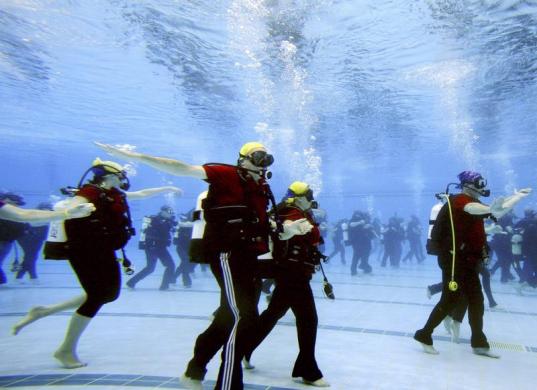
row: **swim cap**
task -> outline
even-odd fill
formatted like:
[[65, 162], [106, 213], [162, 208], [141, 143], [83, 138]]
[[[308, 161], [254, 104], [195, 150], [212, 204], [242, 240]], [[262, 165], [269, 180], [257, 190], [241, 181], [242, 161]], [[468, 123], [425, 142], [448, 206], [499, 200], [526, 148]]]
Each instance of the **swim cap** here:
[[298, 196], [304, 195], [309, 189], [309, 185], [307, 183], [299, 181], [295, 181], [289, 186], [288, 190], [291, 191], [293, 195]]
[[294, 181], [289, 187], [285, 196], [283, 200], [287, 203], [293, 203], [296, 197], [303, 196], [309, 201], [313, 201], [313, 193], [308, 184], [304, 182]]
[[[485, 189], [487, 185], [487, 182], [480, 173], [472, 171], [463, 171], [457, 176], [460, 182], [456, 187], [461, 188], [466, 187], [472, 189], [481, 195], [486, 197], [490, 196], [490, 189]], [[468, 187], [470, 185], [473, 187]]]
[[480, 179], [484, 179], [480, 173], [473, 171], [463, 171], [457, 176], [461, 184], [473, 184], [477, 183]]
[[95, 175], [99, 176], [103, 176], [107, 174], [119, 174], [126, 175], [125, 171], [123, 166], [113, 161], [103, 161], [98, 157], [92, 162], [92, 167], [96, 168], [91, 170]]
[[248, 142], [243, 145], [240, 150], [239, 154], [244, 157], [249, 155], [255, 151], [259, 151], [260, 150], [265, 151], [266, 149], [264, 145], [258, 142]]

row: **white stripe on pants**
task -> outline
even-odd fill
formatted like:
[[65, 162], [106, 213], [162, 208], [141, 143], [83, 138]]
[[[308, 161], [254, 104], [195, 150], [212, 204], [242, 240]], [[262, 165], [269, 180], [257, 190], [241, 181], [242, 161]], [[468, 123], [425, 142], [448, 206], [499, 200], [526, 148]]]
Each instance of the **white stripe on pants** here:
[[229, 253], [220, 253], [220, 263], [222, 270], [225, 292], [228, 304], [234, 317], [234, 324], [231, 332], [226, 344], [226, 351], [223, 374], [222, 381], [222, 390], [231, 390], [234, 365], [236, 340], [239, 321], [240, 320], [239, 311], [236, 301], [232, 275], [229, 263]]

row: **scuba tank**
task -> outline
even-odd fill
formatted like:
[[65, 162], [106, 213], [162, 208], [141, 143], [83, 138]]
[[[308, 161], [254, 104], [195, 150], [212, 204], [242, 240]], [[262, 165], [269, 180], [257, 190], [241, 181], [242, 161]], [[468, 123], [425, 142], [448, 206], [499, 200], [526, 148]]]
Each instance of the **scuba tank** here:
[[146, 232], [147, 228], [151, 225], [151, 218], [145, 215], [142, 221], [142, 224], [139, 242], [139, 249], [143, 250], [146, 249]]
[[[59, 221], [52, 221], [49, 225], [48, 232], [43, 251], [45, 259], [64, 260], [68, 258], [68, 249], [67, 236], [65, 230], [64, 220]], [[53, 210], [65, 210], [69, 200], [65, 199], [60, 201], [53, 205]]]
[[347, 222], [343, 222], [341, 225], [343, 236], [343, 241], [346, 246], [350, 245], [348, 229], [349, 226]]
[[205, 230], [206, 222], [204, 218], [204, 212], [202, 206], [202, 201], [207, 198], [208, 191], [204, 191], [199, 194], [196, 202], [196, 206], [193, 215], [193, 226], [191, 239], [189, 249], [189, 253], [190, 261], [194, 263], [207, 264], [209, 261], [205, 255], [204, 251], [203, 240]]
[[428, 233], [427, 237], [426, 250], [428, 254], [432, 255], [436, 255], [439, 253], [432, 246], [431, 241], [432, 237], [431, 236], [433, 228], [439, 213], [442, 208], [444, 204], [442, 202], [438, 202], [431, 208], [429, 220]]
[[515, 232], [511, 238], [511, 246], [512, 254], [515, 255], [522, 255], [522, 244], [523, 238], [522, 234], [519, 229], [515, 229]]

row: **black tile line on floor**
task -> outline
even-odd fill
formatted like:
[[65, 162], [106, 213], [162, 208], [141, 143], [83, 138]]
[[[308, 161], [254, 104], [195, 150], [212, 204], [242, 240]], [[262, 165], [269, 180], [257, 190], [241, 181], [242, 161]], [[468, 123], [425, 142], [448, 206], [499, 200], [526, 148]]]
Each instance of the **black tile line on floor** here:
[[[178, 377], [140, 375], [112, 374], [45, 374], [37, 375], [30, 374], [26, 375], [22, 375], [0, 376], [0, 387], [5, 388], [44, 386], [68, 386], [72, 385], [101, 386], [107, 385], [122, 386], [150, 387], [183, 389], [187, 389], [181, 385]], [[293, 390], [290, 388], [263, 385], [245, 384], [244, 390]], [[204, 387], [211, 388], [214, 386], [215, 382], [210, 379], [204, 382]]]
[[[423, 303], [402, 301], [369, 299], [357, 298], [346, 298], [338, 297], [335, 301], [350, 302], [356, 302], [380, 304], [385, 304], [400, 305], [420, 307], [434, 307], [435, 303]], [[509, 314], [513, 315], [537, 317], [537, 313], [535, 312], [516, 311], [504, 309], [484, 309], [487, 311], [502, 314]], [[177, 290], [177, 292], [199, 293], [206, 294], [219, 294], [220, 292], [216, 290], [199, 290], [190, 288], [183, 290]], [[0, 313], [0, 316], [14, 316], [18, 315], [23, 316], [27, 313], [14, 312], [16, 313]], [[140, 291], [158, 291], [158, 289], [143, 288], [136, 290]], [[313, 295], [318, 300], [323, 300], [327, 298], [323, 295]], [[128, 292], [132, 294], [137, 292]], [[337, 293], [337, 288], [335, 292]]]
[[[371, 283], [341, 282], [332, 282], [332, 285], [336, 287], [339, 285], [384, 287], [389, 288], [396, 288], [407, 289], [424, 290], [427, 286], [412, 286]], [[16, 286], [7, 286], [3, 289], [56, 289], [60, 290], [65, 289], [75, 289], [80, 290], [80, 287], [76, 286], [43, 286], [39, 285], [35, 286], [31, 285], [20, 285]], [[175, 292], [204, 293], [219, 293], [219, 290], [205, 290], [179, 287], [175, 290], [171, 290], [171, 292]], [[507, 295], [525, 297], [535, 297], [537, 294], [533, 293], [522, 295], [516, 292], [507, 292], [495, 291], [494, 295]], [[159, 288], [135, 288], [139, 291], [157, 291]], [[324, 282], [315, 280], [310, 283], [319, 285]], [[343, 300], [347, 299], [352, 300], [352, 298], [340, 298]], [[123, 289], [126, 290], [125, 286]]]
[[[333, 325], [325, 325], [319, 324], [317, 329], [345, 332], [375, 334], [388, 336], [405, 337], [413, 337], [413, 333], [398, 331], [347, 326]], [[207, 321], [209, 317], [205, 316], [182, 315], [174, 314], [160, 314], [138, 313], [98, 313], [102, 317], [115, 317], [138, 318], [161, 318], [168, 319], [191, 320], [200, 320]], [[514, 346], [518, 350], [529, 352], [537, 352], [537, 347], [528, 346], [499, 342], [495, 342], [496, 346], [503, 349], [513, 349]], [[295, 326], [295, 322], [285, 321], [278, 321], [277, 326]], [[451, 338], [446, 336], [433, 336], [433, 340], [444, 341], [451, 341]], [[3, 313], [0, 317], [17, 316], [21, 316], [26, 313]], [[73, 313], [65, 312], [54, 314], [56, 316], [71, 316]], [[459, 343], [470, 344], [470, 339], [461, 338]]]

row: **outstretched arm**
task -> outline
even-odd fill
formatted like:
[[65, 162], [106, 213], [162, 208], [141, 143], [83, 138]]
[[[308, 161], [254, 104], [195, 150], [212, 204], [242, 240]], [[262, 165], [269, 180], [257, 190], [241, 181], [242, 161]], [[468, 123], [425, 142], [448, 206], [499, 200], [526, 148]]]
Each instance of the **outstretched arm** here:
[[491, 212], [491, 207], [487, 205], [475, 202], [467, 203], [464, 207], [464, 211], [470, 214], [475, 215], [483, 215], [490, 214]]
[[47, 210], [28, 209], [24, 209], [11, 205], [7, 204], [0, 208], [0, 219], [4, 219], [18, 222], [41, 223], [68, 219], [85, 217], [95, 211], [95, 206], [90, 203], [81, 203], [79, 204], [74, 204], [64, 209], [51, 211]]
[[172, 186], [163, 186], [165, 187], [160, 187], [143, 189], [138, 191], [126, 192], [127, 199], [132, 200], [138, 200], [143, 199], [164, 193], [173, 193], [179, 195], [177, 196], [182, 196], [183, 192], [180, 188]]
[[173, 159], [161, 157], [156, 157], [132, 151], [122, 149], [106, 144], [95, 142], [95, 144], [109, 154], [113, 156], [128, 160], [137, 161], [143, 163], [163, 172], [178, 176], [187, 176], [202, 179], [206, 179], [207, 177], [205, 171], [202, 166], [189, 164]]
[[464, 207], [464, 211], [474, 215], [492, 214], [496, 218], [500, 218], [506, 214], [521, 200], [526, 197], [531, 193], [532, 189], [530, 188], [526, 188], [521, 190], [515, 190], [515, 193], [513, 195], [506, 197], [499, 197], [493, 201], [493, 203], [489, 206], [475, 202], [469, 203]]

